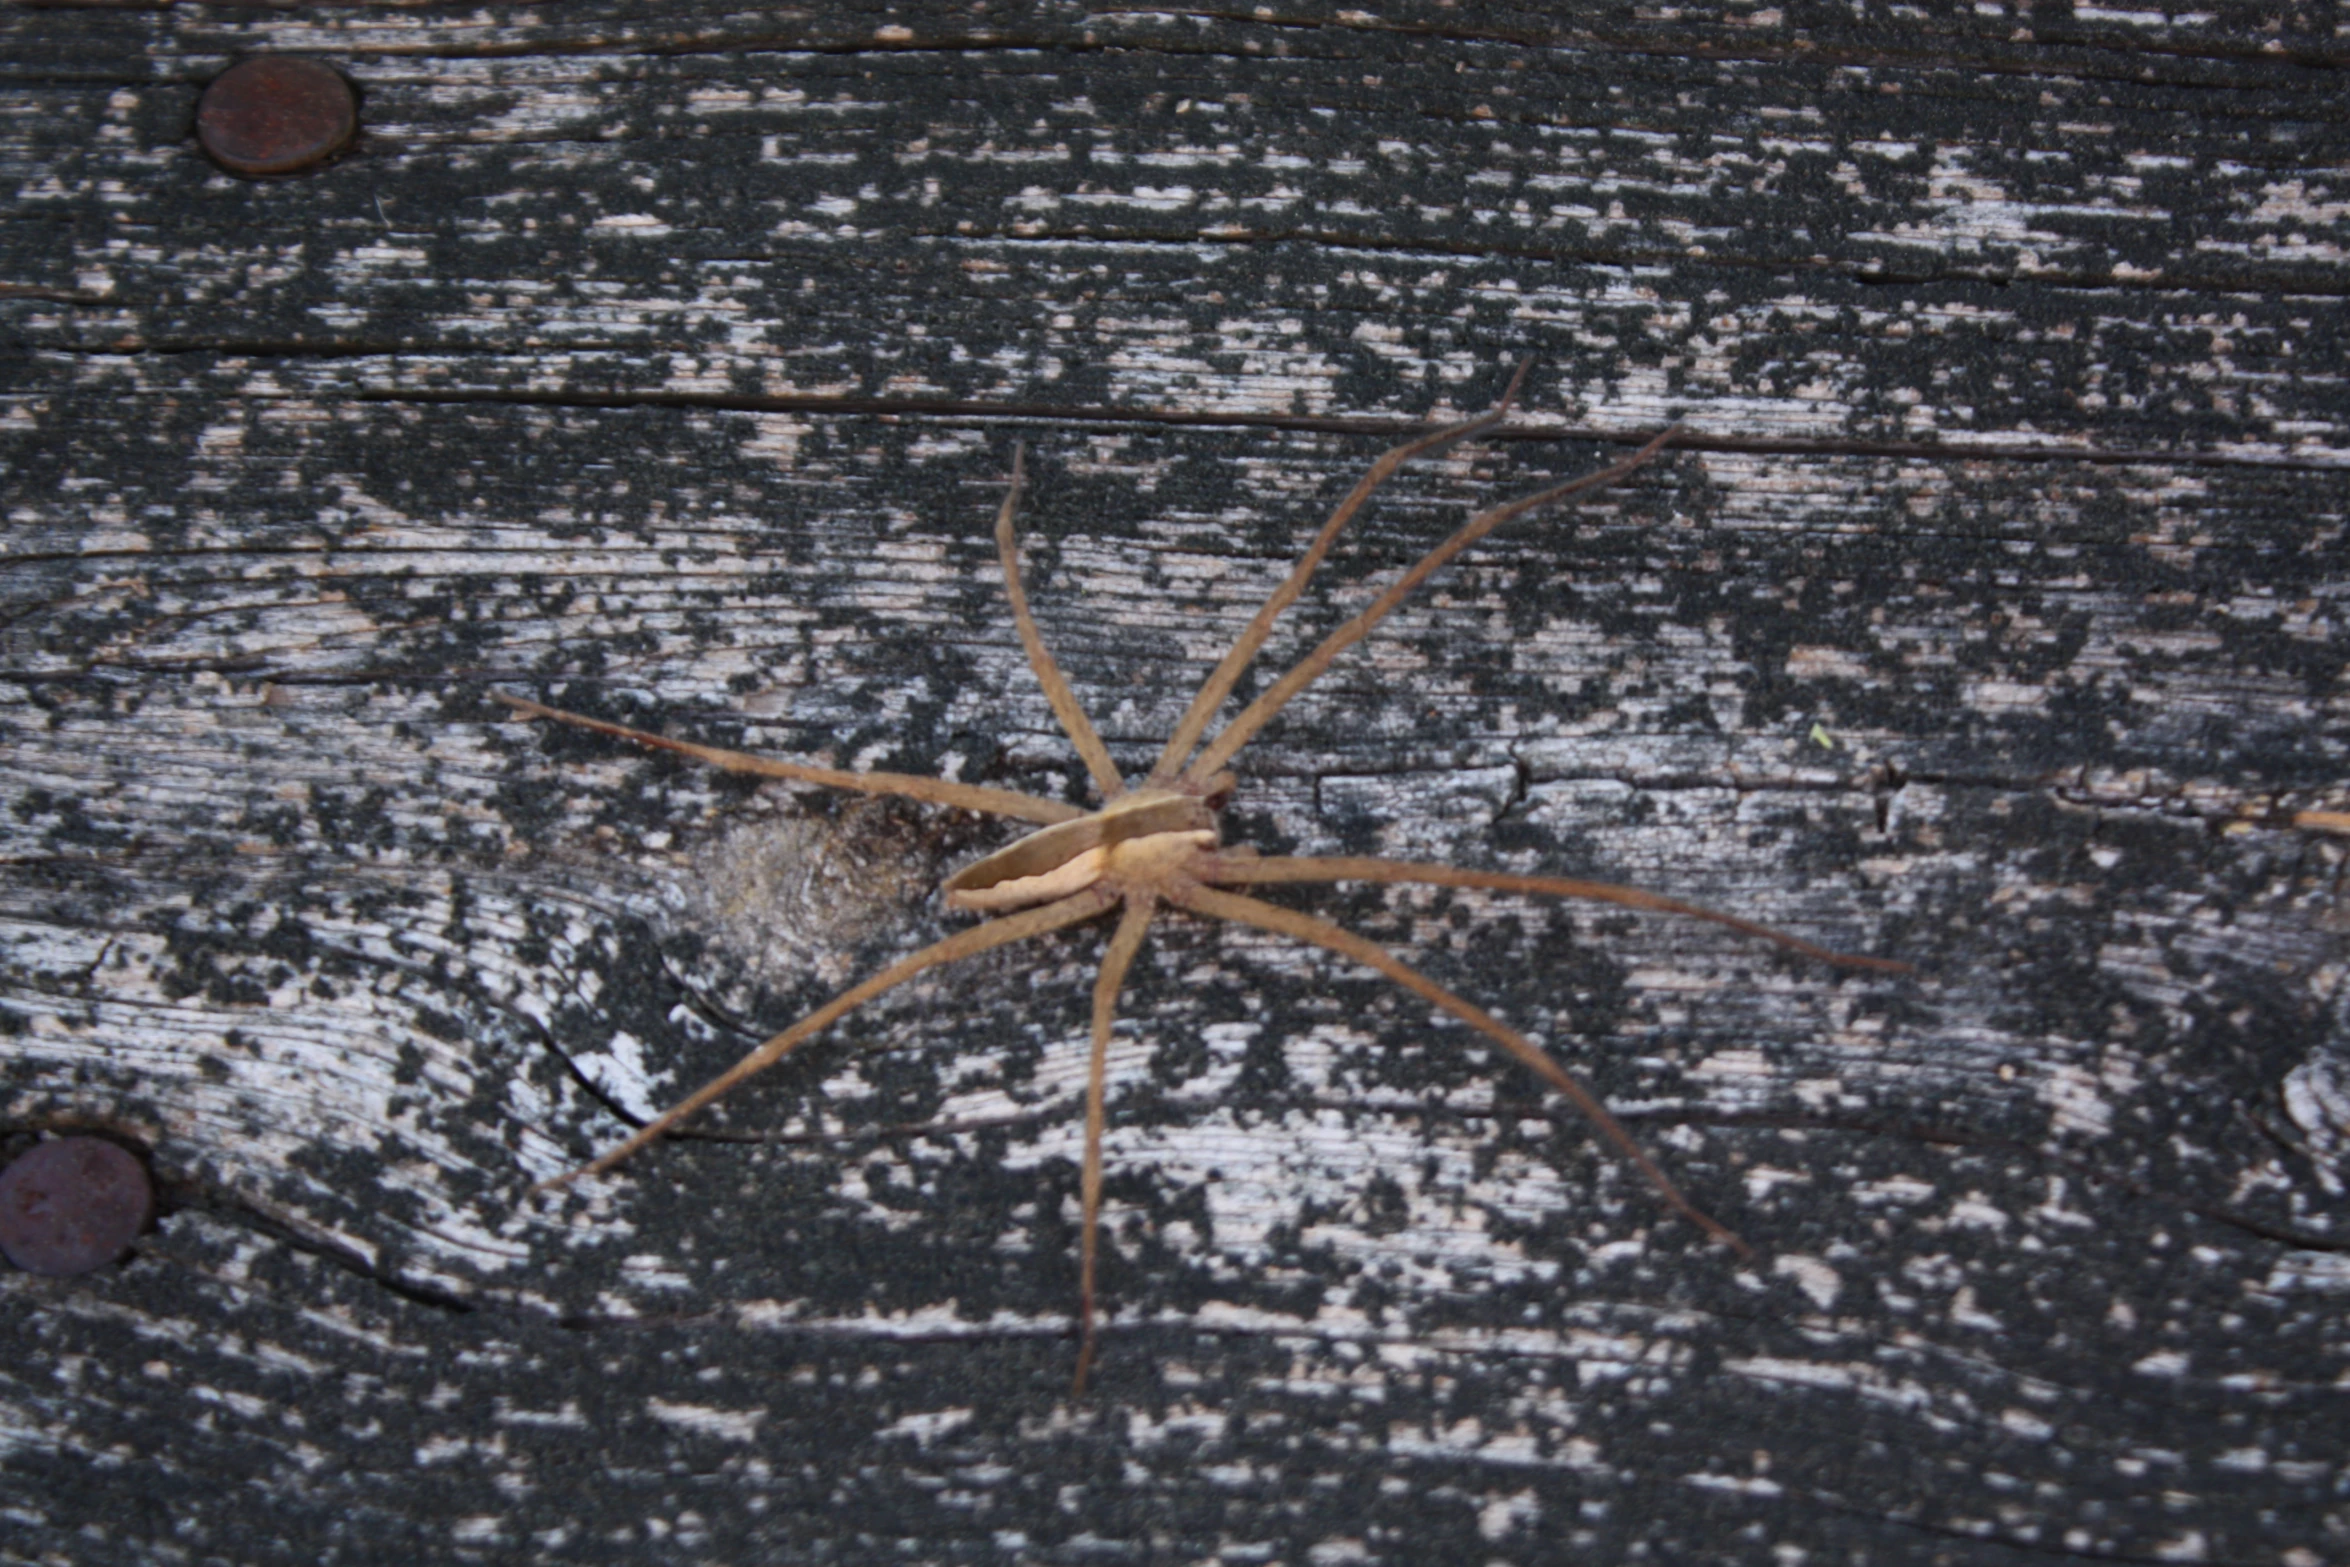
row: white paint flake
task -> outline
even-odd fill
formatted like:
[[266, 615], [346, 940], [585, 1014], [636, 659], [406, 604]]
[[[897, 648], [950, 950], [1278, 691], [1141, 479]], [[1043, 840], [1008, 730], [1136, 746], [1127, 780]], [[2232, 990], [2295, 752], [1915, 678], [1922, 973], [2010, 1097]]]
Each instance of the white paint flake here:
[[1533, 1490], [1527, 1489], [1505, 1497], [1489, 1498], [1480, 1510], [1478, 1524], [1480, 1535], [1489, 1542], [1499, 1541], [1510, 1533], [1534, 1522], [1541, 1514], [1541, 1505]]
[[668, 1402], [655, 1398], [647, 1400], [646, 1411], [656, 1419], [696, 1434], [739, 1443], [752, 1441], [768, 1413], [764, 1410], [729, 1410], [713, 1407]]
[[2065, 1064], [2050, 1071], [2040, 1080], [2036, 1096], [2052, 1110], [2054, 1130], [2104, 1137], [2110, 1130], [2114, 1107], [2099, 1093], [2098, 1079], [2079, 1067]]
[[1800, 1289], [1823, 1311], [1833, 1308], [1843, 1289], [1841, 1277], [1835, 1270], [1819, 1259], [1797, 1254], [1781, 1254], [1774, 1259], [1772, 1270], [1775, 1276], [1791, 1277]]
[[877, 1430], [876, 1435], [883, 1438], [895, 1436], [912, 1438], [920, 1447], [927, 1449], [932, 1442], [968, 1423], [975, 1412], [968, 1406], [909, 1414]]

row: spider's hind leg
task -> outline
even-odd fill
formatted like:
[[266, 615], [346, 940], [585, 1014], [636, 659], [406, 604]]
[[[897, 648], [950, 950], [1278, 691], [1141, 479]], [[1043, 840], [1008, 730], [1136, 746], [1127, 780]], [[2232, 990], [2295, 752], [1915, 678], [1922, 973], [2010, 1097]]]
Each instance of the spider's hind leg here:
[[1096, 1271], [1099, 1215], [1103, 1183], [1102, 1150], [1106, 1113], [1106, 1055], [1114, 1024], [1116, 999], [1152, 919], [1156, 900], [1147, 894], [1131, 894], [1103, 959], [1094, 990], [1084, 1158], [1081, 1177], [1082, 1222], [1080, 1300], [1080, 1350], [1072, 1388], [1073, 1397], [1083, 1395], [1096, 1348]]
[[1169, 900], [1192, 912], [1250, 926], [1318, 946], [1371, 968], [1487, 1036], [1571, 1103], [1609, 1144], [1641, 1173], [1667, 1205], [1699, 1227], [1710, 1238], [1749, 1260], [1756, 1254], [1744, 1240], [1693, 1204], [1597, 1098], [1533, 1041], [1389, 954], [1382, 946], [1325, 919], [1192, 882], [1169, 892]]
[[1361, 856], [1311, 857], [1265, 856], [1229, 851], [1218, 856], [1207, 879], [1222, 884], [1328, 883], [1354, 880], [1382, 884], [1411, 883], [1563, 897], [1681, 916], [1719, 925], [1772, 943], [1810, 959], [1843, 968], [1891, 973], [1914, 973], [1914, 966], [1904, 961], [1833, 950], [1773, 926], [1730, 913], [1629, 886], [1546, 876], [1484, 871], [1431, 862], [1411, 862]]
[[746, 1080], [776, 1064], [847, 1014], [933, 968], [1092, 918], [1110, 907], [1109, 895], [1091, 887], [1060, 900], [963, 929], [879, 971], [744, 1055], [727, 1070], [638, 1129], [633, 1135], [583, 1166], [539, 1184], [534, 1190], [543, 1191], [613, 1168]]

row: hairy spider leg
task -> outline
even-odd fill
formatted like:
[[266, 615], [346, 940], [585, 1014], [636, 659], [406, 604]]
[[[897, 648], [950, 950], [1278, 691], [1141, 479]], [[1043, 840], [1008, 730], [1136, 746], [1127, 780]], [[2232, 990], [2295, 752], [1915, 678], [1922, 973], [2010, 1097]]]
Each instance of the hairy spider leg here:
[[1896, 960], [1837, 952], [1760, 923], [1633, 887], [1560, 878], [1476, 871], [1436, 863], [1391, 861], [1368, 857], [1260, 857], [1244, 850], [1202, 855], [1189, 872], [1202, 885], [1168, 890], [1167, 900], [1196, 913], [1248, 924], [1328, 949], [1371, 967], [1486, 1034], [1568, 1100], [1636, 1167], [1671, 1208], [1698, 1224], [1711, 1237], [1751, 1259], [1753, 1252], [1742, 1239], [1694, 1206], [1595, 1097], [1541, 1047], [1392, 956], [1375, 943], [1332, 922], [1216, 888], [1222, 886], [1337, 882], [1413, 883], [1559, 896], [1674, 914], [1717, 923], [1832, 965], [1883, 972], [1911, 973], [1912, 965]]
[[1171, 784], [1242, 673], [1267, 640], [1277, 619], [1302, 593], [1337, 536], [1380, 486], [1408, 461], [1467, 440], [1497, 425], [1515, 403], [1533, 361], [1522, 361], [1499, 401], [1487, 413], [1427, 433], [1386, 450], [1371, 466], [1334, 511], [1284, 581], [1271, 594], [1207, 678], [1168, 739], [1148, 781], [1161, 788]]
[[1005, 581], [1005, 590], [1028, 661], [1044, 689], [1053, 713], [1086, 765], [1105, 804], [1126, 792], [1122, 776], [1044, 643], [1030, 611], [1019, 569], [1014, 517], [1023, 482], [1024, 442], [1015, 445], [1010, 485], [997, 517], [994, 534]]
[[1714, 923], [1776, 944], [1808, 958], [1838, 967], [1893, 973], [1913, 973], [1913, 965], [1899, 960], [1839, 952], [1758, 922], [1635, 887], [1562, 878], [1472, 870], [1438, 863], [1398, 861], [1372, 857], [1262, 857], [1243, 851], [1223, 851], [1205, 879], [1218, 884], [1283, 884], [1363, 881], [1392, 884], [1411, 883], [1525, 893], [1611, 903], [1635, 909], [1672, 914]]
[[1102, 888], [1088, 888], [1052, 903], [1010, 914], [961, 930], [874, 974], [745, 1054], [724, 1072], [638, 1129], [632, 1136], [584, 1166], [540, 1184], [533, 1191], [545, 1191], [615, 1167], [748, 1078], [772, 1066], [846, 1014], [932, 968], [1034, 936], [1041, 935], [1096, 917], [1116, 904], [1115, 895]]
[[1678, 434], [1678, 426], [1662, 431], [1630, 457], [1606, 469], [1540, 490], [1482, 511], [1411, 567], [1367, 608], [1341, 626], [1227, 724], [1183, 770], [1181, 776], [1187, 785], [1199, 785], [1218, 773], [1249, 740], [1296, 695], [1328, 669], [1337, 656], [1365, 636], [1398, 607], [1426, 578], [1502, 523], [1539, 508], [1619, 482], [1650, 461]]
[[1246, 925], [1315, 945], [1368, 966], [1488, 1036], [1575, 1106], [1618, 1152], [1637, 1168], [1668, 1205], [1701, 1228], [1710, 1237], [1749, 1259], [1755, 1254], [1745, 1241], [1691, 1203], [1595, 1096], [1531, 1040], [1389, 954], [1378, 944], [1326, 919], [1192, 882], [1168, 890], [1169, 901], [1202, 915]]
[[1103, 1142], [1106, 1117], [1106, 1059], [1115, 1019], [1116, 1000], [1156, 910], [1157, 897], [1149, 891], [1128, 892], [1120, 920], [1104, 954], [1094, 988], [1081, 1188], [1080, 1348], [1072, 1386], [1073, 1396], [1083, 1394], [1096, 1348], [1096, 1270], [1099, 1218], [1103, 1181]]
[[1048, 825], [1076, 819], [1086, 812], [1063, 801], [932, 777], [886, 772], [856, 772], [802, 764], [691, 742], [549, 706], [494, 690], [492, 698], [524, 714], [619, 738], [650, 748], [685, 755], [720, 769], [856, 792], [899, 797]]

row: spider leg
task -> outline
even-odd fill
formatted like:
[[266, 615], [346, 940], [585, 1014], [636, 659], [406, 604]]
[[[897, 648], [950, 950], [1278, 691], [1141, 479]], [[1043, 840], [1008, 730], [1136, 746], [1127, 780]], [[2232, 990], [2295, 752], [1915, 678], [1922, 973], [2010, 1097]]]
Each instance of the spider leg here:
[[1192, 912], [1254, 927], [1324, 948], [1374, 969], [1488, 1036], [1575, 1106], [1610, 1144], [1641, 1172], [1670, 1207], [1697, 1225], [1711, 1238], [1751, 1260], [1754, 1250], [1733, 1232], [1696, 1208], [1590, 1092], [1531, 1040], [1392, 956], [1376, 943], [1321, 918], [1192, 882], [1168, 887], [1168, 900]]
[[1764, 939], [1807, 957], [1839, 967], [1896, 973], [1914, 972], [1913, 965], [1897, 960], [1838, 952], [1759, 922], [1633, 887], [1561, 878], [1469, 870], [1438, 863], [1396, 861], [1370, 857], [1265, 857], [1227, 852], [1194, 867], [1193, 875], [1219, 885], [1337, 882], [1416, 883], [1546, 895], [1595, 901], [1704, 920]]
[[539, 1184], [533, 1191], [548, 1190], [616, 1166], [751, 1076], [770, 1067], [849, 1012], [930, 969], [1097, 916], [1111, 906], [1114, 894], [1090, 887], [1064, 899], [961, 930], [879, 971], [741, 1057], [735, 1064], [587, 1165]]
[[1676, 425], [1651, 440], [1630, 457], [1603, 470], [1526, 495], [1483, 511], [1411, 567], [1367, 608], [1340, 627], [1233, 719], [1182, 772], [1184, 782], [1198, 785], [1218, 773], [1243, 746], [1300, 691], [1320, 676], [1338, 655], [1368, 634], [1430, 575], [1502, 523], [1540, 507], [1619, 482], [1648, 462], [1679, 432]]
[[1104, 801], [1113, 799], [1126, 792], [1122, 777], [1044, 643], [1031, 614], [1020, 575], [1013, 519], [1023, 481], [1024, 444], [1016, 447], [1010, 485], [996, 520], [995, 533], [1007, 594], [1022, 645], [1056, 717], [1084, 761]]
[[1102, 1188], [1102, 1150], [1105, 1120], [1106, 1057], [1114, 1023], [1116, 999], [1156, 910], [1156, 899], [1146, 892], [1130, 895], [1098, 972], [1093, 1001], [1091, 1048], [1087, 1089], [1085, 1145], [1081, 1182], [1082, 1214], [1080, 1303], [1081, 1343], [1071, 1396], [1083, 1395], [1096, 1345], [1096, 1264], [1098, 1252], [1098, 1225]]
[[1150, 785], [1163, 787], [1172, 781], [1242, 673], [1267, 640], [1279, 615], [1298, 598], [1342, 529], [1387, 479], [1408, 461], [1476, 436], [1500, 422], [1514, 403], [1533, 362], [1529, 359], [1520, 365], [1498, 403], [1483, 415], [1426, 433], [1384, 452], [1337, 507], [1285, 580], [1275, 590], [1214, 669], [1171, 734], [1150, 776]]
[[748, 773], [861, 793], [890, 795], [1002, 817], [1052, 824], [1084, 815], [1082, 809], [1063, 802], [1011, 791], [916, 775], [887, 772], [856, 772], [801, 764], [693, 743], [555, 708], [495, 690], [490, 695], [518, 712], [633, 741], [642, 746], [686, 755], [726, 771]]

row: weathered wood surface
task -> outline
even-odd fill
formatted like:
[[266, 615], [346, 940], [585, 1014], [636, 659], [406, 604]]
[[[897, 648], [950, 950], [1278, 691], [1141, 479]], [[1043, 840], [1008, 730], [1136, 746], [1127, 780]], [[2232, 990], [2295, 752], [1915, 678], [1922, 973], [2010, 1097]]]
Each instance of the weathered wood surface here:
[[[0, 1555], [93, 1561], [1168, 1560], [2340, 1561], [2350, 1554], [2350, 1027], [2339, 900], [2345, 787], [2346, 111], [2333, 14], [1647, 13], [1269, 17], [906, 8], [886, 26], [670, 5], [657, 11], [29, 12], [0, 23], [5, 245], [5, 1126], [104, 1128], [152, 1153], [168, 1212], [122, 1268], [81, 1279], [0, 1278]], [[499, 688], [776, 752], [1076, 793], [1081, 778], [1017, 652], [986, 535], [1015, 439], [1031, 450], [1030, 577], [1047, 633], [1116, 751], [1138, 764], [1321, 514], [1388, 439], [1486, 403], [1526, 354], [1534, 392], [1504, 438], [1411, 473], [1354, 530], [1274, 651], [1293, 653], [1476, 504], [1596, 463], [1676, 417], [1683, 449], [1598, 505], [1497, 535], [1245, 753], [1232, 840], [1624, 879], [1921, 964], [1914, 980], [1840, 977], [1687, 924], [1479, 896], [1301, 894], [1553, 1043], [1760, 1260], [1711, 1251], [1529, 1085], [1365, 975], [1237, 933], [1173, 925], [1140, 964], [1112, 1067], [1110, 1325], [1094, 1395], [1068, 1397], [1087, 933], [917, 985], [621, 1176], [539, 1203], [527, 1193], [853, 976], [949, 927], [927, 890], [995, 825], [748, 786], [503, 716]], [[260, 48], [331, 58], [364, 87], [364, 142], [334, 169], [263, 184], [212, 171], [188, 133], [202, 81]]]

